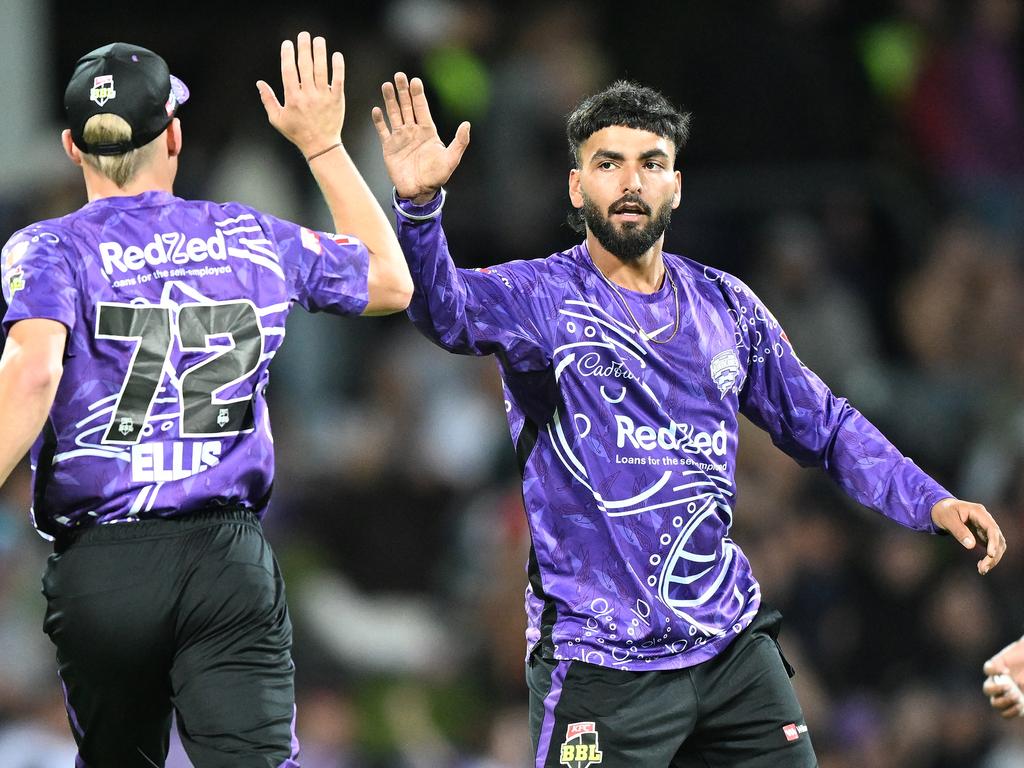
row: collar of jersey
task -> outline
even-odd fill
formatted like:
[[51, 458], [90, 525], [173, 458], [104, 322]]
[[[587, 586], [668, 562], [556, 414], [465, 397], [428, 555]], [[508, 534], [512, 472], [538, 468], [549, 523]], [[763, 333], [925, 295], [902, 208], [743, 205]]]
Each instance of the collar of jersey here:
[[[672, 295], [672, 290], [669, 280], [665, 279], [658, 290], [652, 293], [645, 293], [631, 290], [615, 284], [614, 288], [618, 290], [620, 294], [630, 300], [645, 303], [657, 303]], [[605, 278], [600, 272], [598, 267], [591, 257], [585, 241], [578, 246], [581, 259], [585, 261], [596, 274], [599, 281], [604, 282]], [[663, 257], [666, 271], [670, 268], [669, 262], [663, 251]], [[678, 271], [672, 274], [679, 281]]]
[[122, 208], [146, 207], [163, 205], [179, 200], [174, 194], [161, 190], [151, 190], [135, 195], [105, 197], [88, 203], [88, 206], [108, 206]]

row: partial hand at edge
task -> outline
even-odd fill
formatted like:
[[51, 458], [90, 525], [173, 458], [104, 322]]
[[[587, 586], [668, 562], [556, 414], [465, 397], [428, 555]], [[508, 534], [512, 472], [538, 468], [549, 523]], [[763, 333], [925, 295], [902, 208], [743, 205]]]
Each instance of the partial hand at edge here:
[[429, 201], [449, 179], [459, 164], [470, 141], [470, 125], [467, 121], [460, 124], [452, 141], [447, 147], [441, 140], [432, 120], [422, 81], [418, 77], [409, 82], [404, 72], [395, 73], [394, 84], [387, 82], [381, 86], [387, 118], [380, 107], [373, 107], [372, 116], [382, 148], [386, 168], [399, 196], [420, 203]]
[[1024, 716], [1024, 697], [1019, 686], [1024, 685], [1024, 637], [1008, 645], [986, 662], [982, 670], [986, 676], [982, 689], [984, 693], [989, 699], [990, 705], [1004, 718], [1010, 718]]
[[986, 555], [978, 562], [978, 571], [983, 575], [987, 574], [1001, 559], [1006, 549], [1006, 541], [998, 525], [992, 516], [983, 505], [948, 497], [936, 503], [931, 510], [931, 519], [936, 526], [949, 532], [968, 550], [973, 549], [979, 539], [986, 544]]

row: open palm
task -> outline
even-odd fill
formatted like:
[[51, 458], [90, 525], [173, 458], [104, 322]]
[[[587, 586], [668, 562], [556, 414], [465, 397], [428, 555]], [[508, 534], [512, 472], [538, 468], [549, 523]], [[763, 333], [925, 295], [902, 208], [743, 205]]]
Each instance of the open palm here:
[[447, 146], [442, 142], [432, 120], [422, 81], [418, 77], [409, 81], [404, 73], [395, 74], [394, 83], [388, 82], [381, 86], [387, 118], [379, 106], [373, 109], [372, 116], [381, 144], [386, 168], [399, 196], [420, 203], [430, 200], [448, 180], [458, 165], [469, 143], [470, 123], [464, 122], [460, 125], [452, 142]]

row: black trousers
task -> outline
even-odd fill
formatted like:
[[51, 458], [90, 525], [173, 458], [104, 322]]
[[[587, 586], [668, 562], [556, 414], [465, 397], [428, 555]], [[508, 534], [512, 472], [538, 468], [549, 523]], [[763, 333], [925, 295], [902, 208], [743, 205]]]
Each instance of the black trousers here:
[[72, 730], [79, 746], [79, 766], [93, 768], [149, 768], [165, 765], [172, 711], [176, 712], [183, 745], [196, 768], [297, 768], [298, 744], [294, 737], [294, 669], [290, 658], [292, 634], [281, 575], [258, 520], [246, 510], [208, 511], [180, 519], [161, 519], [92, 527], [57, 546], [44, 575], [43, 592], [49, 602], [43, 628], [54, 642]]
[[791, 670], [776, 641], [781, 617], [777, 611], [762, 608], [752, 624], [715, 658], [690, 668], [666, 671], [634, 672], [571, 661], [548, 660], [535, 655], [528, 661], [527, 680], [530, 690], [530, 722], [536, 757], [535, 768], [803, 768], [817, 767], [811, 740], [789, 678]]

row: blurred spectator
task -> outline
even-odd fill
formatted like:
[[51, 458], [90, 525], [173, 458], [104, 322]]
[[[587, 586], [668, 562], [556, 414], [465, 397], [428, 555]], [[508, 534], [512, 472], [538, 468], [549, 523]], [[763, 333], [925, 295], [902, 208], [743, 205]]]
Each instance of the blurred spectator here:
[[911, 99], [910, 126], [921, 153], [938, 180], [945, 184], [954, 204], [966, 208], [981, 219], [997, 233], [1020, 243], [1024, 234], [1024, 114], [1024, 90], [1019, 51], [1022, 5], [1015, 0], [974, 0], [968, 4], [962, 32], [944, 46], [935, 47], [928, 62], [923, 65]]

